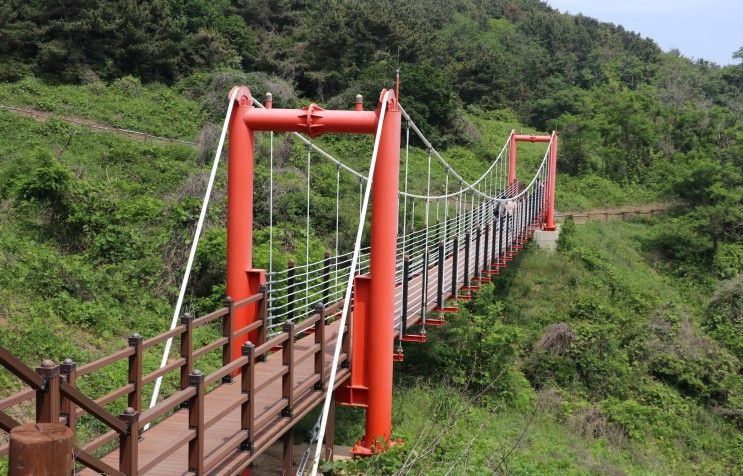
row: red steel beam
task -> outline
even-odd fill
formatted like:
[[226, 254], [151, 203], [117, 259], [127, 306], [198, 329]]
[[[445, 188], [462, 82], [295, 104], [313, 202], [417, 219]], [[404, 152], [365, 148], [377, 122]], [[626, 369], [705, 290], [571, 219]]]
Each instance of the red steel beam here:
[[250, 108], [244, 115], [245, 125], [255, 131], [298, 132], [314, 137], [326, 133], [374, 134], [376, 130], [378, 115], [376, 111], [347, 111], [325, 110], [313, 104], [303, 109], [270, 109]]
[[515, 134], [514, 138], [516, 142], [550, 142], [552, 136], [548, 135], [521, 135]]
[[[376, 111], [362, 111], [362, 98], [356, 97], [355, 110], [349, 111], [325, 110], [314, 103], [302, 109], [272, 109], [272, 98], [267, 98], [266, 109], [254, 107], [248, 87], [235, 87], [229, 94], [237, 97], [230, 123], [230, 137], [228, 159], [227, 270], [227, 294], [236, 302], [258, 292], [256, 288], [265, 278], [261, 270], [253, 270], [252, 263], [254, 164], [254, 131], [300, 132], [313, 137], [326, 133], [375, 134], [381, 113], [381, 102], [387, 93], [383, 89]], [[364, 353], [368, 391], [368, 402], [365, 434], [359, 445], [369, 453], [383, 449], [390, 443], [391, 429], [393, 357], [392, 355], [396, 252], [397, 234], [401, 113], [396, 96], [391, 93], [381, 133], [377, 164], [372, 189], [371, 276], [368, 317], [374, 331], [367, 332]], [[257, 320], [257, 304], [235, 310], [232, 321], [233, 332]], [[255, 342], [256, 332], [233, 344], [233, 360], [239, 357], [239, 350], [246, 339]]]
[[517, 153], [516, 142], [515, 138], [516, 138], [515, 130], [512, 130], [509, 139], [509, 152], [508, 175], [508, 183], [509, 187], [515, 183], [516, 179], [516, 161]]
[[371, 279], [369, 331], [367, 335], [367, 371], [369, 392], [366, 416], [366, 430], [362, 445], [374, 451], [382, 450], [390, 443], [391, 433], [393, 366], [393, 322], [395, 298], [395, 283], [398, 223], [401, 113], [396, 96], [392, 92], [382, 127], [376, 166], [372, 184], [371, 247], [370, 270]]
[[556, 229], [554, 218], [555, 186], [556, 180], [556, 166], [557, 158], [558, 138], [556, 130], [553, 134], [554, 139], [550, 146], [549, 159], [549, 170], [546, 211], [546, 220], [544, 230], [551, 231]]

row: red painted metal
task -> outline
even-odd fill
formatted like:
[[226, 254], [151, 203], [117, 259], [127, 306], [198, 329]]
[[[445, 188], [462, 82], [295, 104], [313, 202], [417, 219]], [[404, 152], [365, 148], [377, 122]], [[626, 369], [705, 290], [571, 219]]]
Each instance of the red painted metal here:
[[343, 406], [359, 407], [366, 408], [368, 404], [368, 395], [369, 391], [367, 375], [367, 331], [371, 305], [370, 297], [371, 289], [371, 279], [367, 274], [354, 277], [354, 299], [350, 339], [351, 343], [351, 376], [350, 381], [336, 392], [336, 401]]
[[426, 342], [426, 336], [425, 332], [420, 334], [408, 334], [404, 335], [399, 339], [403, 342], [411, 342], [422, 343]]
[[251, 108], [244, 116], [245, 123], [252, 131], [299, 132], [315, 137], [325, 133], [344, 133], [371, 134], [375, 133], [378, 119], [378, 111], [345, 111], [325, 110], [314, 103], [302, 109], [270, 109]]
[[[235, 302], [251, 296], [251, 285], [247, 271], [252, 270], [253, 200], [253, 187], [254, 165], [253, 157], [254, 135], [241, 119], [252, 106], [250, 92], [247, 87], [235, 87], [230, 93], [230, 98], [236, 93], [236, 100], [230, 120], [228, 162], [227, 195], [228, 208], [227, 213], [227, 293]], [[255, 321], [257, 314], [253, 305], [235, 310], [232, 320], [232, 328], [233, 332]], [[232, 347], [231, 359], [240, 358], [240, 347], [249, 337], [245, 336], [237, 341]]]
[[[382, 128], [372, 189], [371, 246], [370, 266], [371, 288], [370, 298], [372, 303], [370, 318], [374, 330], [368, 334], [367, 343], [369, 402], [366, 414], [366, 432], [359, 444], [373, 451], [381, 450], [390, 444], [391, 435], [393, 358], [390, 349], [393, 344], [393, 327], [398, 219], [398, 196], [399, 186], [401, 113], [396, 96], [392, 93]], [[380, 99], [387, 93], [382, 91]]]
[[529, 142], [533, 143], [538, 142], [544, 142], [548, 143], [551, 139], [551, 135], [515, 135], [514, 139], [518, 142]]
[[508, 180], [509, 186], [513, 185], [516, 180], [517, 145], [518, 142], [529, 142], [533, 143], [538, 142], [550, 142], [551, 136], [547, 135], [532, 135], [516, 134], [515, 130], [512, 130], [509, 139], [509, 157]]
[[433, 309], [433, 312], [451, 313], [455, 313], [459, 312], [459, 307], [453, 306], [444, 306], [442, 307], [437, 307]]
[[555, 230], [554, 211], [554, 198], [555, 192], [556, 170], [558, 139], [556, 130], [553, 134], [553, 141], [550, 148], [548, 185], [547, 190], [546, 217], [544, 230], [551, 231]]
[[515, 130], [512, 130], [509, 139], [509, 154], [508, 177], [508, 185], [510, 186], [514, 184], [516, 180], [516, 137]]
[[[392, 92], [382, 130], [372, 191], [372, 246], [367, 318], [374, 323], [374, 333], [354, 328], [353, 345], [353, 372], [360, 376], [352, 384], [347, 401], [363, 405], [368, 403], [365, 435], [359, 443], [363, 454], [383, 449], [391, 442], [392, 372], [393, 356], [389, 349], [393, 339], [394, 292], [398, 205], [400, 136], [401, 115], [396, 96]], [[256, 274], [252, 268], [253, 148], [255, 131], [301, 132], [313, 137], [326, 133], [349, 133], [372, 134], [376, 132], [382, 101], [386, 94], [385, 89], [381, 92], [379, 105], [375, 111], [363, 111], [358, 100], [354, 111], [327, 111], [314, 103], [302, 109], [253, 108], [249, 88], [239, 87], [236, 92], [238, 104], [230, 120], [230, 139], [228, 173], [228, 253], [227, 293], [236, 301], [248, 296], [252, 287], [261, 282], [260, 273]], [[232, 327], [238, 328], [255, 321], [257, 314], [255, 306], [246, 306], [236, 312]], [[239, 358], [240, 343], [236, 343], [233, 358]], [[366, 369], [359, 374], [357, 369], [360, 364]]]
[[[366, 407], [366, 432], [353, 451], [357, 454], [370, 454], [391, 445], [392, 378], [393, 362], [403, 357], [390, 351], [394, 336], [393, 328], [398, 208], [400, 136], [401, 114], [396, 95], [392, 91], [382, 129], [372, 191], [371, 262], [370, 277], [357, 276], [353, 322], [351, 326], [352, 351], [352, 369], [350, 385], [339, 391], [339, 400], [349, 405]], [[230, 141], [228, 171], [228, 227], [227, 294], [237, 301], [255, 293], [265, 280], [265, 271], [252, 269], [253, 148], [255, 131], [301, 132], [313, 137], [326, 133], [374, 134], [380, 119], [381, 103], [387, 91], [382, 91], [376, 111], [363, 111], [361, 98], [357, 98], [354, 111], [330, 111], [313, 104], [301, 109], [272, 109], [272, 97], [267, 97], [267, 109], [253, 108], [249, 89], [241, 86], [235, 90], [237, 103], [230, 121]], [[516, 182], [516, 146], [519, 141], [546, 142], [550, 136], [518, 135], [513, 130], [510, 137], [509, 166], [509, 185]], [[554, 212], [554, 175], [556, 156], [556, 137], [550, 157], [551, 172], [547, 194], [547, 224], [553, 226]], [[254, 304], [237, 310], [233, 319], [233, 329], [240, 328], [255, 321], [259, 310]], [[401, 341], [424, 342], [426, 336], [403, 335]], [[240, 342], [235, 342], [233, 359], [239, 357]], [[429, 319], [429, 325], [444, 324], [444, 319]], [[480, 286], [468, 286], [465, 291], [478, 291]], [[473, 296], [461, 295], [457, 300], [470, 300]], [[244, 338], [254, 340], [258, 336], [254, 333]]]

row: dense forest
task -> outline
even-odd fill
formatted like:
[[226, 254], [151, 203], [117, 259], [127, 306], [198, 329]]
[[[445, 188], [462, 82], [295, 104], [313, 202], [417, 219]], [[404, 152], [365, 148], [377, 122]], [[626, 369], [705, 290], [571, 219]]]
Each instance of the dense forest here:
[[[82, 362], [111, 349], [132, 329], [147, 335], [162, 331], [167, 322], [205, 178], [229, 87], [240, 82], [251, 86], [257, 96], [271, 90], [278, 106], [310, 103], [347, 108], [360, 92], [369, 107], [400, 70], [402, 103], [445, 156], [474, 174], [492, 159], [510, 129], [560, 131], [557, 209], [573, 210], [661, 200], [671, 206], [664, 216], [621, 223], [564, 224], [558, 252], [551, 256], [532, 248], [426, 345], [410, 349], [411, 358], [396, 370], [396, 428], [411, 444], [341, 469], [388, 475], [404, 464], [414, 474], [589, 474], [739, 474], [743, 457], [743, 102], [743, 47], [730, 55], [740, 62], [724, 67], [661, 50], [653, 40], [589, 17], [562, 14], [539, 0], [371, 0], [157, 0], [65, 1], [17, 0], [0, 4], [0, 106], [21, 106], [194, 142], [198, 145], [144, 143], [50, 119], [44, 124], [0, 110], [0, 326], [0, 343], [30, 361], [73, 356]], [[216, 199], [196, 264], [191, 306], [206, 311], [220, 304], [224, 291], [224, 206]], [[277, 232], [287, 241], [302, 234], [302, 155], [300, 145], [285, 142], [276, 202]], [[267, 209], [257, 205], [256, 260], [265, 260]], [[339, 442], [350, 443], [360, 432], [352, 413], [340, 411]], [[364, 150], [365, 142], [327, 137], [324, 143], [331, 151]], [[87, 383], [86, 391], [104, 393], [121, 368]], [[320, 227], [311, 236], [318, 253], [332, 241]], [[304, 258], [304, 250], [283, 244], [274, 256]], [[313, 191], [313, 204], [320, 209], [330, 201], [331, 189]], [[17, 384], [2, 372], [0, 382], [9, 389]], [[426, 427], [429, 414], [437, 415], [437, 426]], [[257, 190], [257, 202], [265, 203], [266, 190]], [[255, 172], [265, 179], [265, 163]]]

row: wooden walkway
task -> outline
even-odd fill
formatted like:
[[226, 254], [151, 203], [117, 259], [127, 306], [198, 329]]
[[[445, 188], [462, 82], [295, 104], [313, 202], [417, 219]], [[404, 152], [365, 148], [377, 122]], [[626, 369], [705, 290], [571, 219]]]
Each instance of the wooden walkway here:
[[[291, 418], [282, 417], [277, 409], [283, 405], [281, 379], [277, 378], [287, 367], [283, 365], [281, 351], [268, 356], [266, 361], [256, 365], [256, 424], [257, 430], [254, 440], [255, 450], [251, 453], [233, 449], [247, 437], [240, 431], [241, 421], [240, 403], [244, 398], [238, 378], [231, 383], [222, 384], [206, 395], [205, 418], [208, 428], [205, 433], [205, 466], [217, 468], [208, 473], [215, 475], [230, 475], [243, 468], [274, 443], [297, 421], [322, 402], [326, 393], [312, 389], [314, 385], [305, 385], [306, 390], [296, 394], [294, 414]], [[139, 444], [139, 464], [140, 474], [146, 473], [165, 476], [188, 475], [193, 473], [188, 470], [188, 442], [193, 431], [189, 429], [188, 410], [183, 408], [142, 434]], [[312, 382], [314, 371], [312, 359], [304, 358], [314, 347], [314, 336], [310, 335], [296, 341], [295, 346], [294, 386], [299, 389], [303, 384]], [[338, 333], [338, 321], [326, 326], [326, 341], [333, 344]], [[118, 448], [101, 459], [113, 467], [118, 467], [119, 453]], [[334, 388], [338, 387], [351, 375], [347, 369], [340, 369]], [[327, 345], [325, 355], [326, 367], [328, 376], [334, 347]], [[171, 452], [162, 462], [154, 464], [164, 453]], [[99, 473], [89, 470], [78, 473], [82, 475], [94, 475]], [[234, 410], [225, 413], [223, 409], [237, 406]]]
[[[148, 474], [170, 476], [193, 474], [228, 475], [238, 474], [288, 432], [297, 422], [322, 403], [328, 385], [338, 390], [351, 376], [353, 313], [348, 320], [335, 382], [328, 382], [340, 324], [339, 315], [343, 303], [338, 302], [326, 307], [319, 306], [314, 314], [297, 323], [285, 323], [282, 332], [268, 338], [267, 310], [268, 294], [266, 285], [259, 292], [238, 302], [227, 299], [223, 308], [195, 319], [187, 315], [175, 329], [147, 339], [134, 334], [124, 349], [79, 367], [71, 360], [58, 365], [48, 361], [34, 371], [0, 346], [0, 363], [30, 387], [0, 401], [0, 429], [7, 432], [20, 424], [4, 412], [15, 405], [36, 400], [37, 422], [60, 422], [77, 429], [77, 420], [87, 414], [108, 426], [111, 430], [75, 449], [75, 459], [86, 467], [79, 474]], [[395, 288], [394, 336], [404, 341], [424, 342], [426, 326], [445, 324], [444, 313], [457, 310], [451, 298], [466, 299], [519, 252], [525, 240], [510, 246], [494, 262], [493, 236], [478, 233], [444, 247], [440, 244], [431, 253], [426, 267], [419, 254], [405, 265]], [[93, 401], [78, 390], [76, 380], [117, 362], [128, 361], [128, 383]], [[172, 372], [180, 375], [180, 389], [164, 398], [152, 409], [141, 408], [143, 387]], [[143, 375], [143, 352], [157, 348], [170, 338], [177, 338], [181, 356], [173, 359], [164, 367]], [[194, 329], [219, 323], [222, 327], [222, 337], [195, 349], [193, 340]], [[207, 354], [222, 351], [222, 366], [207, 376], [194, 371], [194, 362]], [[232, 329], [232, 313], [244, 306], [255, 306], [258, 320], [240, 329]], [[134, 410], [119, 416], [110, 413], [105, 406], [124, 398]], [[233, 345], [250, 332], [256, 345], [244, 344], [241, 357], [233, 358]], [[118, 447], [99, 458], [93, 455], [113, 446]], [[0, 445], [0, 457], [8, 454], [9, 447]], [[146, 431], [139, 431], [147, 422], [153, 425]], [[291, 448], [290, 438], [283, 442]], [[238, 375], [231, 382], [228, 375]], [[288, 451], [287, 464], [292, 460]]]
[[[240, 404], [245, 398], [238, 381], [221, 385], [206, 395], [205, 418], [207, 429], [205, 433], [205, 467], [214, 469], [207, 474], [216, 475], [232, 475], [244, 468], [273, 444], [300, 419], [323, 401], [325, 393], [314, 389], [315, 376], [313, 360], [306, 358], [316, 350], [315, 336], [311, 334], [296, 341], [294, 351], [294, 388], [300, 389], [295, 396], [294, 414], [291, 418], [282, 417], [280, 410], [285, 405], [280, 377], [287, 367], [282, 360], [282, 352], [274, 352], [256, 366], [255, 382], [256, 394], [256, 433], [252, 452], [241, 451], [235, 447], [247, 437], [241, 429], [241, 417]], [[139, 443], [139, 473], [167, 476], [177, 476], [195, 474], [188, 469], [188, 443], [192, 438], [193, 430], [189, 429], [189, 414], [187, 408], [178, 411], [144, 432]], [[408, 329], [422, 323], [423, 289], [423, 274], [419, 273], [409, 279]], [[439, 274], [437, 257], [434, 252], [429, 259], [428, 282], [428, 293], [426, 297], [426, 308], [429, 313], [437, 308]], [[326, 325], [325, 336], [325, 375], [329, 376], [331, 363], [339, 326], [339, 320]], [[483, 246], [477, 259], [474, 254], [475, 245], [471, 243], [468, 268], [470, 280], [475, 276], [475, 269], [483, 270], [485, 263], [490, 264], [491, 249]], [[445, 301], [451, 299], [454, 258], [452, 253], [444, 261], [443, 285]], [[461, 246], [458, 253], [456, 290], [464, 287], [465, 247]], [[395, 334], [399, 336], [402, 308], [402, 286], [399, 282], [396, 291]], [[349, 369], [340, 368], [333, 386], [339, 388], [350, 375]], [[119, 460], [119, 451], [115, 450], [101, 459], [116, 468]], [[79, 473], [83, 475], [98, 474], [90, 470]], [[343, 353], [342, 361], [348, 357]], [[224, 408], [234, 408], [230, 412]]]

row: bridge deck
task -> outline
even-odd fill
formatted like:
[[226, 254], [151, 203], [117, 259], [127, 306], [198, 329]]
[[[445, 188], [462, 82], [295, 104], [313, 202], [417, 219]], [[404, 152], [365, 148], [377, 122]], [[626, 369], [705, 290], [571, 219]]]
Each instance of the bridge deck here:
[[[315, 376], [313, 359], [306, 358], [294, 366], [294, 389], [308, 383], [295, 395], [294, 416], [290, 419], [280, 417], [280, 410], [286, 401], [282, 396], [282, 381], [276, 377], [286, 370], [280, 351], [267, 356], [266, 362], [258, 362], [255, 368], [256, 404], [256, 432], [253, 452], [242, 452], [234, 449], [246, 436], [240, 431], [241, 417], [239, 402], [244, 398], [237, 378], [233, 383], [221, 384], [205, 396], [205, 422], [215, 421], [205, 432], [205, 466], [215, 468], [207, 473], [214, 475], [234, 475], [272, 445], [297, 421], [322, 402], [325, 393], [313, 389], [310, 380]], [[188, 442], [192, 433], [188, 425], [188, 409], [181, 409], [145, 431], [139, 443], [139, 472], [167, 476], [194, 474], [188, 470]], [[411, 277], [409, 284], [408, 328], [415, 326], [421, 319], [423, 277], [421, 273]], [[325, 327], [325, 374], [328, 379], [339, 324], [338, 319]], [[429, 265], [428, 294], [425, 307], [430, 310], [436, 307], [438, 271], [436, 256], [433, 252]], [[314, 335], [308, 335], [294, 342], [295, 363], [315, 345]], [[450, 254], [444, 262], [444, 298], [451, 298], [451, 278], [454, 256]], [[396, 292], [395, 335], [399, 333], [403, 287], [398, 284]], [[464, 284], [464, 246], [459, 249], [457, 290]], [[351, 375], [349, 370], [340, 368], [333, 388], [338, 388]], [[114, 467], [118, 466], [119, 453], [118, 448], [101, 459]], [[474, 246], [470, 257], [469, 274], [474, 275]], [[484, 248], [478, 257], [481, 266], [486, 257]], [[84, 470], [80, 474], [86, 475], [97, 474], [90, 470]], [[223, 410], [235, 406], [233, 411]]]

